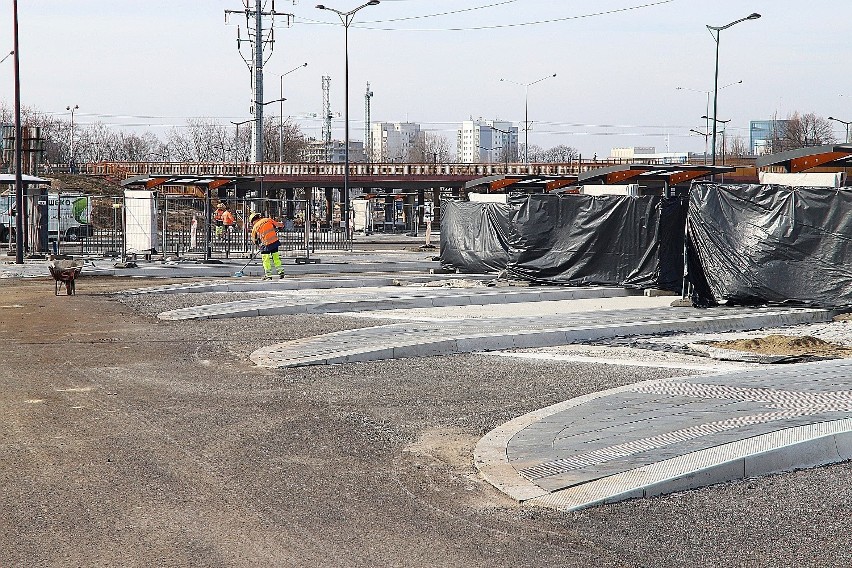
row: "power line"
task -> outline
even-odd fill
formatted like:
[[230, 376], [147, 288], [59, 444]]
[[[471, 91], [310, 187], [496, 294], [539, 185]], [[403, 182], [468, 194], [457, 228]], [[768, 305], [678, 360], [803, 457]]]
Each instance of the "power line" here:
[[[654, 7], [678, 1], [676, 0], [660, 0], [655, 2], [580, 15], [525, 22], [520, 22], [482, 26], [464, 27], [430, 28], [400, 28], [378, 27], [371, 26], [370, 22], [353, 24], [353, 26], [362, 29], [377, 31], [433, 32], [478, 31], [529, 26], [542, 25], [609, 15], [618, 13]], [[334, 25], [326, 22], [305, 18], [301, 18], [300, 23], [320, 25]], [[442, 14], [433, 14], [425, 17], [437, 16]]]

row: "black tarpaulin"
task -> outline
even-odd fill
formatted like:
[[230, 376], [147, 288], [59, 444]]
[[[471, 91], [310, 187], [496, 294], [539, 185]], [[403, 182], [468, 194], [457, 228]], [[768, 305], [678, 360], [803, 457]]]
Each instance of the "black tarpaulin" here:
[[633, 197], [623, 196], [559, 195], [531, 195], [507, 205], [455, 202], [448, 204], [441, 228], [441, 258], [443, 266], [465, 272], [487, 272], [505, 269], [512, 277], [535, 282], [569, 285], [612, 285], [640, 288], [658, 287], [678, 291], [682, 288], [685, 203], [680, 199], [667, 200], [654, 196]]
[[531, 281], [572, 285], [600, 284], [642, 288], [658, 286], [659, 262], [660, 197], [650, 196], [637, 197], [617, 196], [568, 195], [563, 197], [552, 195], [530, 195], [515, 214], [509, 235], [510, 255], [507, 272], [515, 277]]
[[442, 205], [440, 258], [442, 267], [466, 273], [479, 273], [498, 272], [505, 269], [508, 259], [508, 247], [506, 235], [511, 214], [511, 206], [506, 204], [450, 201], [445, 201]]
[[827, 307], [852, 305], [852, 192], [845, 190], [767, 185], [696, 183], [691, 190], [688, 210], [689, 252], [689, 279], [694, 288], [693, 303], [697, 306], [710, 306], [722, 303], [791, 303]]

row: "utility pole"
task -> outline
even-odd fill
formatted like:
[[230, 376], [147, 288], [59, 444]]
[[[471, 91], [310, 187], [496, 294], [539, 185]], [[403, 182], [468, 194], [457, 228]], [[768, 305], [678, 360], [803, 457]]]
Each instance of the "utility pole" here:
[[[241, 38], [240, 27], [237, 28], [237, 48], [250, 71], [253, 95], [250, 111], [254, 116], [252, 143], [252, 156], [253, 162], [261, 162], [263, 158], [263, 66], [270, 59], [274, 46], [274, 29], [276, 17], [284, 17], [287, 27], [292, 22], [293, 14], [279, 12], [275, 10], [273, 1], [271, 10], [264, 11], [263, 6], [267, 0], [254, 0], [254, 10], [249, 8], [251, 0], [244, 0], [245, 10], [225, 10], [225, 21], [227, 25], [230, 15], [240, 14], [245, 16], [245, 22], [247, 39]], [[244, 55], [242, 50], [243, 44], [248, 44], [251, 48], [251, 56]], [[263, 26], [266, 19], [268, 26]]]
[[23, 264], [23, 237], [24, 233], [23, 218], [24, 212], [22, 170], [22, 136], [20, 92], [19, 42], [18, 37], [18, 0], [13, 0], [13, 41], [14, 63], [14, 130], [15, 144], [14, 148], [16, 212], [15, 226], [16, 230], [16, 264]]
[[372, 163], [372, 141], [371, 118], [371, 98], [373, 97], [373, 93], [370, 89], [370, 85], [368, 81], [367, 83], [365, 97], [365, 147], [367, 163]]

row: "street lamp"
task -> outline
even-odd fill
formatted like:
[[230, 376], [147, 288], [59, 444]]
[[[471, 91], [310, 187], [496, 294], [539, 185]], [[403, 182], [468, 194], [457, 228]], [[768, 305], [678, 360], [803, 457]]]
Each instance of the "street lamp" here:
[[280, 75], [280, 100], [279, 133], [279, 163], [283, 163], [283, 152], [284, 148], [283, 137], [283, 102], [286, 100], [283, 95], [283, 80], [284, 76], [307, 66], [307, 61], [304, 64], [290, 70]]
[[852, 123], [852, 121], [847, 121], [841, 120], [830, 116], [829, 115], [828, 120], [836, 121], [841, 123], [845, 125], [846, 129], [846, 136], [845, 141], [847, 144], [850, 142], [849, 133], [850, 135], [850, 130], [849, 128]]
[[525, 157], [524, 155], [525, 164], [529, 164], [528, 155], [528, 134], [529, 130], [528, 109], [528, 91], [529, 87], [540, 82], [550, 78], [556, 77], [556, 73], [543, 77], [535, 81], [528, 83], [521, 83], [501, 78], [500, 81], [511, 83], [525, 87]]
[[[705, 111], [706, 115], [710, 115], [710, 95], [712, 91], [696, 89], [678, 86], [675, 90], [686, 90], [688, 91], [706, 93], [706, 107]], [[741, 84], [743, 83], [743, 80], [739, 80], [725, 85], [717, 89], [720, 91], [731, 86]], [[709, 133], [710, 128], [708, 120], [705, 126]]]
[[345, 62], [345, 103], [344, 107], [345, 137], [344, 160], [345, 158], [344, 180], [343, 213], [341, 220], [341, 224], [345, 231], [345, 239], [349, 236], [348, 222], [349, 214], [349, 69], [348, 46], [348, 30], [355, 13], [368, 6], [378, 5], [381, 0], [371, 0], [347, 12], [342, 12], [333, 8], [328, 7], [322, 4], [316, 6], [317, 9], [331, 11], [337, 14], [345, 28], [344, 42]]
[[707, 162], [707, 150], [708, 138], [711, 134], [707, 132], [702, 132], [695, 129], [690, 129], [689, 132], [695, 133], [700, 135], [704, 137], [705, 141], [704, 160], [703, 162], [705, 166]]
[[[254, 119], [251, 119], [239, 122], [230, 121], [236, 127], [235, 136], [235, 142], [234, 146], [235, 150], [235, 162], [237, 161], [237, 157], [239, 157], [239, 126], [247, 124], [254, 122]], [[237, 173], [235, 170], [235, 176]]]
[[[504, 154], [506, 169], [505, 173], [508, 174], [509, 154], [511, 147], [510, 140], [511, 142], [511, 131], [502, 130], [491, 125], [490, 128], [495, 131], [499, 132], [505, 135], [506, 144], [503, 144]], [[493, 149], [493, 142], [492, 144], [492, 151]]]
[[732, 119], [723, 120], [721, 119], [711, 118], [705, 115], [705, 116], [700, 117], [713, 122], [713, 138], [714, 142], [713, 153], [713, 165], [715, 165], [715, 138], [717, 129], [716, 128], [716, 123], [721, 123], [723, 126], [722, 132], [723, 154], [723, 166], [724, 164], [725, 140], [725, 136], [726, 126]]
[[732, 22], [723, 26], [706, 26], [716, 44], [715, 68], [714, 91], [713, 113], [712, 160], [712, 165], [716, 165], [716, 136], [717, 132], [716, 125], [717, 109], [718, 95], [719, 55], [720, 31], [747, 20], [755, 20], [762, 16], [757, 13], [753, 13], [748, 16]]
[[75, 173], [76, 165], [75, 161], [74, 142], [74, 114], [77, 109], [79, 109], [79, 106], [75, 104], [73, 107], [69, 105], [65, 108], [71, 112], [70, 129], [70, 163], [69, 165], [70, 173]]
[[0, 58], [0, 63], [2, 63], [8, 58], [13, 55], [14, 55], [14, 50], [12, 50], [1, 59]]

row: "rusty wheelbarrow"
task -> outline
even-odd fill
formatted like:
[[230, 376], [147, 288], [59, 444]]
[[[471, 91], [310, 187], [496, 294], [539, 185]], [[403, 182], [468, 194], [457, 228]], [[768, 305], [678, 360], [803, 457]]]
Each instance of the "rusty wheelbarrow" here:
[[69, 264], [63, 263], [50, 263], [48, 266], [50, 273], [53, 277], [55, 282], [55, 295], [59, 295], [60, 286], [64, 284], [67, 295], [75, 295], [75, 280], [82, 270], [82, 266], [73, 263]]

